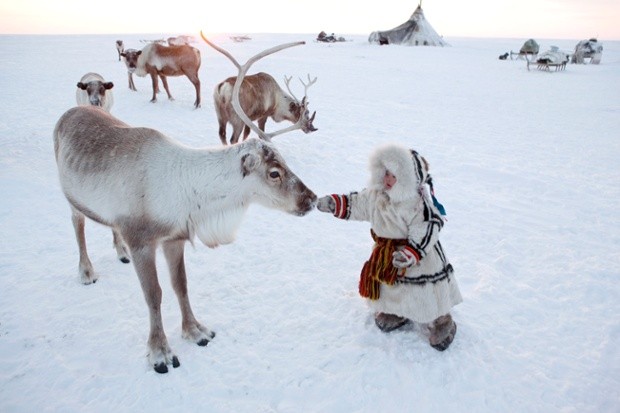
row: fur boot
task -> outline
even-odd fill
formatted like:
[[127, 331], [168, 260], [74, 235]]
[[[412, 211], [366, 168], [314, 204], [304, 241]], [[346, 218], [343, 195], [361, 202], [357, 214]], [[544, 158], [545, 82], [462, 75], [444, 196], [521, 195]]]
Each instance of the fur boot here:
[[380, 330], [387, 333], [388, 332], [395, 330], [404, 326], [410, 322], [409, 319], [392, 314], [384, 313], [377, 313], [375, 316], [375, 323]]
[[457, 327], [450, 314], [441, 316], [434, 320], [429, 326], [430, 333], [429, 342], [432, 347], [439, 351], [443, 351], [448, 348], [454, 339], [456, 333]]

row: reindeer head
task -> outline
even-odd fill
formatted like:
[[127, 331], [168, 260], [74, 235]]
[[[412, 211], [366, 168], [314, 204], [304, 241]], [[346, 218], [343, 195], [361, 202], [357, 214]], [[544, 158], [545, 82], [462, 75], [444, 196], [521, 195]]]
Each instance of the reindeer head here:
[[249, 139], [243, 143], [244, 153], [241, 158], [241, 169], [244, 179], [250, 180], [253, 188], [253, 200], [267, 207], [281, 210], [297, 216], [303, 216], [314, 209], [317, 197], [290, 169], [281, 155], [273, 145], [265, 141], [257, 139]]
[[141, 50], [132, 49], [128, 49], [121, 53], [121, 56], [124, 57], [125, 63], [127, 67], [129, 73], [135, 72], [138, 63], [138, 59], [142, 52]]
[[295, 102], [291, 106], [291, 112], [295, 112], [298, 120], [297, 122], [300, 126], [300, 128], [305, 134], [318, 130], [318, 129], [314, 127], [313, 123], [316, 113], [316, 111], [310, 116], [308, 107], [309, 103], [307, 97], [307, 89], [316, 82], [317, 78], [311, 79], [308, 73], [308, 83], [304, 83], [304, 80], [299, 79], [304, 86], [304, 96], [301, 101], [295, 97], [290, 88], [290, 81], [292, 77], [285, 77], [285, 83], [288, 90]]
[[113, 88], [113, 82], [93, 81], [87, 82], [78, 82], [77, 85], [78, 88], [87, 92], [88, 98], [91, 105], [98, 106], [103, 106], [103, 99], [105, 95], [106, 91]]

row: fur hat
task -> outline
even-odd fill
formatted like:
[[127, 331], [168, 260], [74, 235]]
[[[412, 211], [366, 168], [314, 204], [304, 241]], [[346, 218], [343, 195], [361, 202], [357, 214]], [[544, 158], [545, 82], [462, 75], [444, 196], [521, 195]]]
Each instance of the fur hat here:
[[387, 170], [396, 177], [396, 183], [387, 193], [392, 201], [402, 201], [414, 199], [420, 196], [420, 189], [426, 182], [428, 177], [429, 165], [427, 161], [415, 151], [397, 144], [388, 144], [379, 147], [370, 155], [369, 167], [371, 175], [369, 184], [369, 188], [381, 191], [384, 189], [383, 179]]

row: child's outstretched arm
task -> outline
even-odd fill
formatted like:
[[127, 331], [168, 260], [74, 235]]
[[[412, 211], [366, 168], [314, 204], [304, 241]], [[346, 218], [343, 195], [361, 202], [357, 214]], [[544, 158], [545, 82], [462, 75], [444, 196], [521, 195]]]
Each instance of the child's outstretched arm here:
[[318, 201], [317, 205], [317, 209], [322, 212], [332, 213], [335, 217], [346, 220], [365, 221], [369, 221], [368, 204], [368, 195], [366, 190], [361, 192], [353, 192], [347, 195], [343, 194], [332, 194], [321, 197]]

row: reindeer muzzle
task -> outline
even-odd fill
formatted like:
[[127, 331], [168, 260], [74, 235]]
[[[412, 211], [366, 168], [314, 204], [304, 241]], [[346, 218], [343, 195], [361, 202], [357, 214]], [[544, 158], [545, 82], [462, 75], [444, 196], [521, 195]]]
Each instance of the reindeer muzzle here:
[[315, 127], [314, 127], [313, 123], [316, 113], [316, 111], [314, 111], [312, 115], [304, 125], [302, 129], [305, 134], [312, 132], [319, 130]]

